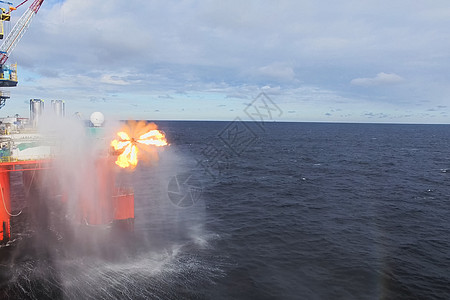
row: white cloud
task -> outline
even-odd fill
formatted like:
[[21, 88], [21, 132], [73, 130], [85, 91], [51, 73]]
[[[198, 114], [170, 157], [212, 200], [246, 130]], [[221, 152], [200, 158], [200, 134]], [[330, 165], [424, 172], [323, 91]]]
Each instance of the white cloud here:
[[352, 85], [368, 87], [370, 86], [389, 85], [396, 84], [404, 82], [404, 79], [400, 76], [394, 73], [388, 73], [380, 72], [382, 73], [378, 73], [375, 77], [369, 78], [357, 78], [352, 80], [351, 83]]
[[258, 75], [263, 76], [261, 77], [271, 78], [277, 80], [290, 81], [294, 79], [295, 77], [295, 73], [292, 67], [286, 65], [282, 63], [273, 63], [269, 65], [268, 65], [258, 68]]

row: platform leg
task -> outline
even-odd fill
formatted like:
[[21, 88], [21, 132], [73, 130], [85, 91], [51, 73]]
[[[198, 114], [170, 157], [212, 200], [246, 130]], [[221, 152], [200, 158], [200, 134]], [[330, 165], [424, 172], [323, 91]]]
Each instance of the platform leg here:
[[10, 238], [10, 214], [11, 210], [10, 191], [10, 181], [9, 172], [5, 171], [4, 169], [0, 169], [0, 241], [8, 241]]

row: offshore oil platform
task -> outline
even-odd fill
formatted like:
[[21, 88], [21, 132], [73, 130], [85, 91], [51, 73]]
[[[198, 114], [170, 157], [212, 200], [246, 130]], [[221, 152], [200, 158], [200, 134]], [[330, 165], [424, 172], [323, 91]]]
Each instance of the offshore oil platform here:
[[[64, 152], [64, 138], [45, 135], [39, 132], [39, 127], [44, 115], [44, 101], [39, 99], [30, 99], [30, 118], [22, 118], [17, 116], [0, 119], [0, 246], [8, 243], [12, 235], [11, 219], [17, 216], [22, 212], [13, 211], [11, 203], [12, 188], [18, 185], [12, 185], [11, 177], [17, 180], [19, 172], [26, 200], [31, 206], [35, 201], [33, 192], [41, 193], [44, 189], [45, 198], [52, 199], [54, 206], [63, 207], [63, 213], [69, 222], [85, 226], [119, 225], [128, 229], [134, 227], [134, 193], [132, 188], [116, 184], [116, 176], [122, 168], [134, 168], [137, 164], [139, 150], [155, 151], [149, 148], [167, 145], [164, 133], [156, 129], [156, 125], [143, 122], [132, 122], [125, 125], [117, 134], [117, 138], [109, 142], [105, 138], [102, 128], [104, 116], [97, 111], [91, 115], [89, 127], [85, 131], [85, 136], [95, 142], [100, 150], [90, 154], [90, 160], [75, 171], [67, 167], [67, 157]], [[6, 65], [6, 61], [22, 37], [41, 6], [44, 0], [34, 0], [9, 33], [0, 47], [0, 88], [10, 88], [18, 85], [17, 64]], [[10, 7], [6, 9], [1, 7], [0, 18], [0, 40], [5, 36], [3, 22], [10, 21], [12, 12], [30, 0], [26, 0], [15, 6], [10, 2], [0, 1]], [[45, 117], [55, 120], [59, 120], [65, 116], [65, 103], [61, 100], [51, 100], [51, 113]], [[0, 108], [2, 108], [11, 97], [8, 91], [0, 90]], [[84, 180], [76, 180], [74, 173]], [[31, 210], [30, 214], [37, 213]]]
[[[5, 243], [11, 238], [11, 219], [21, 214], [12, 210], [11, 201], [11, 173], [19, 171], [22, 175], [22, 184], [16, 186], [23, 187], [26, 201], [30, 202], [34, 201], [32, 191], [45, 189], [46, 198], [52, 199], [53, 203], [58, 202], [58, 206], [65, 206], [64, 213], [69, 218], [68, 222], [89, 226], [102, 225], [117, 225], [129, 229], [133, 229], [134, 219], [134, 193], [131, 187], [117, 186], [116, 177], [120, 168], [116, 162], [121, 153], [108, 146], [106, 139], [103, 143], [103, 150], [96, 153], [94, 158], [86, 162], [86, 166], [71, 170], [60, 171], [67, 166], [60, 165], [65, 160], [60, 138], [40, 134], [37, 129], [43, 112], [44, 102], [39, 99], [30, 99], [30, 118], [9, 117], [1, 119], [0, 130], [0, 237], [0, 243]], [[102, 143], [102, 132], [103, 114], [96, 112], [91, 115], [91, 127], [86, 128], [87, 139], [94, 139]], [[51, 101], [53, 113], [52, 118], [62, 118], [64, 114], [64, 103], [61, 99]], [[86, 180], [73, 180], [63, 177], [72, 176], [71, 172], [82, 172], [77, 176]], [[52, 184], [45, 187], [44, 180]]]

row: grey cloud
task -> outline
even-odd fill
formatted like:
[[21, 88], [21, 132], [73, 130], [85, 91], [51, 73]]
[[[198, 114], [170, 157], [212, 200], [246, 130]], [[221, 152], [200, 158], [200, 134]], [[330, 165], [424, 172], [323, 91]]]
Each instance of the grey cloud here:
[[382, 113], [376, 113], [370, 112], [368, 113], [364, 113], [364, 116], [370, 118], [388, 118], [389, 116], [388, 114]]
[[167, 94], [165, 95], [159, 95], [158, 98], [163, 99], [173, 99], [173, 97]]

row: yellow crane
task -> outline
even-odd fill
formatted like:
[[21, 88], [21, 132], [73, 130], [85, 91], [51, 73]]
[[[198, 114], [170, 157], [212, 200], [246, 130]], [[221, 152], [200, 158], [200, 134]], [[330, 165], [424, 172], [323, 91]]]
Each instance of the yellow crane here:
[[[41, 6], [44, 0], [34, 0], [28, 9], [24, 13], [16, 23], [10, 33], [8, 34], [0, 47], [0, 87], [14, 87], [18, 84], [17, 71], [17, 64], [6, 65], [6, 61], [28, 28], [33, 18], [36, 14]], [[0, 16], [1, 30], [0, 38], [4, 38], [3, 21], [10, 21], [10, 13], [30, 0], [26, 0], [14, 7], [11, 2], [1, 1], [0, 2], [10, 5], [8, 11], [2, 7]], [[4, 107], [6, 100], [10, 98], [10, 97], [8, 92], [0, 91], [0, 108]]]

